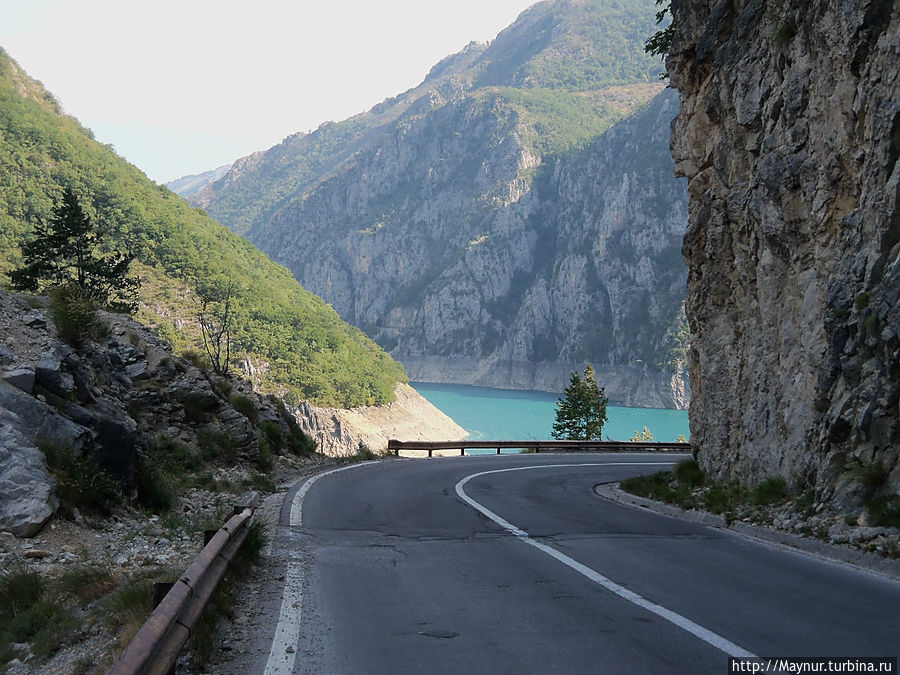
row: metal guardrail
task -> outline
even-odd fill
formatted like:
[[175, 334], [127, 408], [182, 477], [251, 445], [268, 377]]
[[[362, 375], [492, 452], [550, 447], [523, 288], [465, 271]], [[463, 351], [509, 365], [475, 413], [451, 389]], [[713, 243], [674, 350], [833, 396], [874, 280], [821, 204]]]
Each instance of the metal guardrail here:
[[248, 532], [248, 524], [253, 512], [251, 508], [245, 508], [242, 512], [230, 518], [227, 522], [211, 539], [198, 556], [166, 595], [131, 641], [106, 675], [161, 674], [169, 673], [208, 601], [231, 561], [237, 553]]
[[651, 451], [660, 452], [677, 452], [692, 453], [691, 443], [631, 441], [600, 441], [554, 440], [494, 441], [402, 441], [391, 439], [388, 443], [389, 454], [400, 457], [400, 451], [426, 451], [431, 458], [436, 450], [458, 450], [461, 456], [465, 456], [468, 449], [495, 449], [498, 455], [505, 449], [531, 450], [535, 452], [584, 452], [588, 451], [617, 452]]

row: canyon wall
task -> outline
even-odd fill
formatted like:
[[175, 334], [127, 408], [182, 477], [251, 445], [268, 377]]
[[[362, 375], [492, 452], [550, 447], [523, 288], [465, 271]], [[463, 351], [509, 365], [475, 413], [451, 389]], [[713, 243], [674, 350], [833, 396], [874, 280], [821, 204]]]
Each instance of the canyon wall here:
[[750, 483], [779, 474], [795, 485], [815, 485], [822, 496], [851, 501], [859, 492], [858, 467], [880, 464], [887, 477], [883, 490], [896, 494], [900, 485], [900, 265], [899, 160], [900, 152], [900, 5], [889, 0], [785, 2], [673, 0], [675, 35], [667, 61], [672, 85], [681, 93], [681, 112], [673, 124], [672, 149], [678, 174], [688, 178], [690, 221], [682, 249], [689, 265], [686, 311], [693, 336], [687, 360], [692, 382], [691, 435], [703, 467], [717, 476]]

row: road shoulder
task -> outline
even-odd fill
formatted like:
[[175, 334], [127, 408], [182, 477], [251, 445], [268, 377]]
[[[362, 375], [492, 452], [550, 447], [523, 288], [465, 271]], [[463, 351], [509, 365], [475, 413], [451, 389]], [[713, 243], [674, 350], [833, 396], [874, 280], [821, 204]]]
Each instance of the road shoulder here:
[[652, 511], [658, 514], [702, 524], [724, 530], [773, 546], [803, 553], [821, 559], [900, 580], [900, 560], [887, 558], [877, 554], [852, 549], [835, 544], [771, 528], [739, 521], [734, 522], [728, 527], [724, 517], [704, 511], [684, 509], [627, 493], [620, 489], [618, 482], [596, 484], [594, 492], [601, 497], [625, 506]]

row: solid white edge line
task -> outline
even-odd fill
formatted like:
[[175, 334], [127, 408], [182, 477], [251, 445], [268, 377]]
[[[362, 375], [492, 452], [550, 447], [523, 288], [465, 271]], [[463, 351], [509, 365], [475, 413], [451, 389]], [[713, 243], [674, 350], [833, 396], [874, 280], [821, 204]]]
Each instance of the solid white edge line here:
[[534, 540], [525, 532], [474, 500], [465, 493], [463, 486], [474, 478], [490, 474], [532, 469], [600, 466], [659, 466], [664, 464], [631, 462], [633, 463], [605, 463], [546, 465], [521, 467], [494, 470], [475, 473], [464, 478], [456, 484], [456, 492], [462, 500], [523, 541], [561, 562], [591, 580], [622, 598], [659, 616], [730, 656], [737, 658], [756, 658], [756, 655], [677, 613], [653, 602], [616, 583], [594, 570], [546, 544]]
[[[289, 561], [287, 567], [279, 617], [265, 669], [264, 675], [288, 675], [293, 672], [295, 663], [297, 646], [299, 642], [301, 622], [303, 569], [301, 562]], [[329, 470], [310, 477], [296, 492], [291, 504], [289, 526], [293, 528], [302, 527], [302, 504], [307, 493], [314, 483], [331, 474], [373, 463], [363, 462]]]

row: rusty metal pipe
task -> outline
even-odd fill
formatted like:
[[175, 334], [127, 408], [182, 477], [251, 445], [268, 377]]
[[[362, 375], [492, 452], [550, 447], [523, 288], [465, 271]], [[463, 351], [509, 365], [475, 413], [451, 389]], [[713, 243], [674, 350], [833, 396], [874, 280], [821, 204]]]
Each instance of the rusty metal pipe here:
[[168, 673], [190, 635], [208, 600], [247, 534], [247, 524], [252, 515], [252, 510], [248, 508], [231, 518], [213, 537], [149, 617], [106, 675], [163, 674]]

